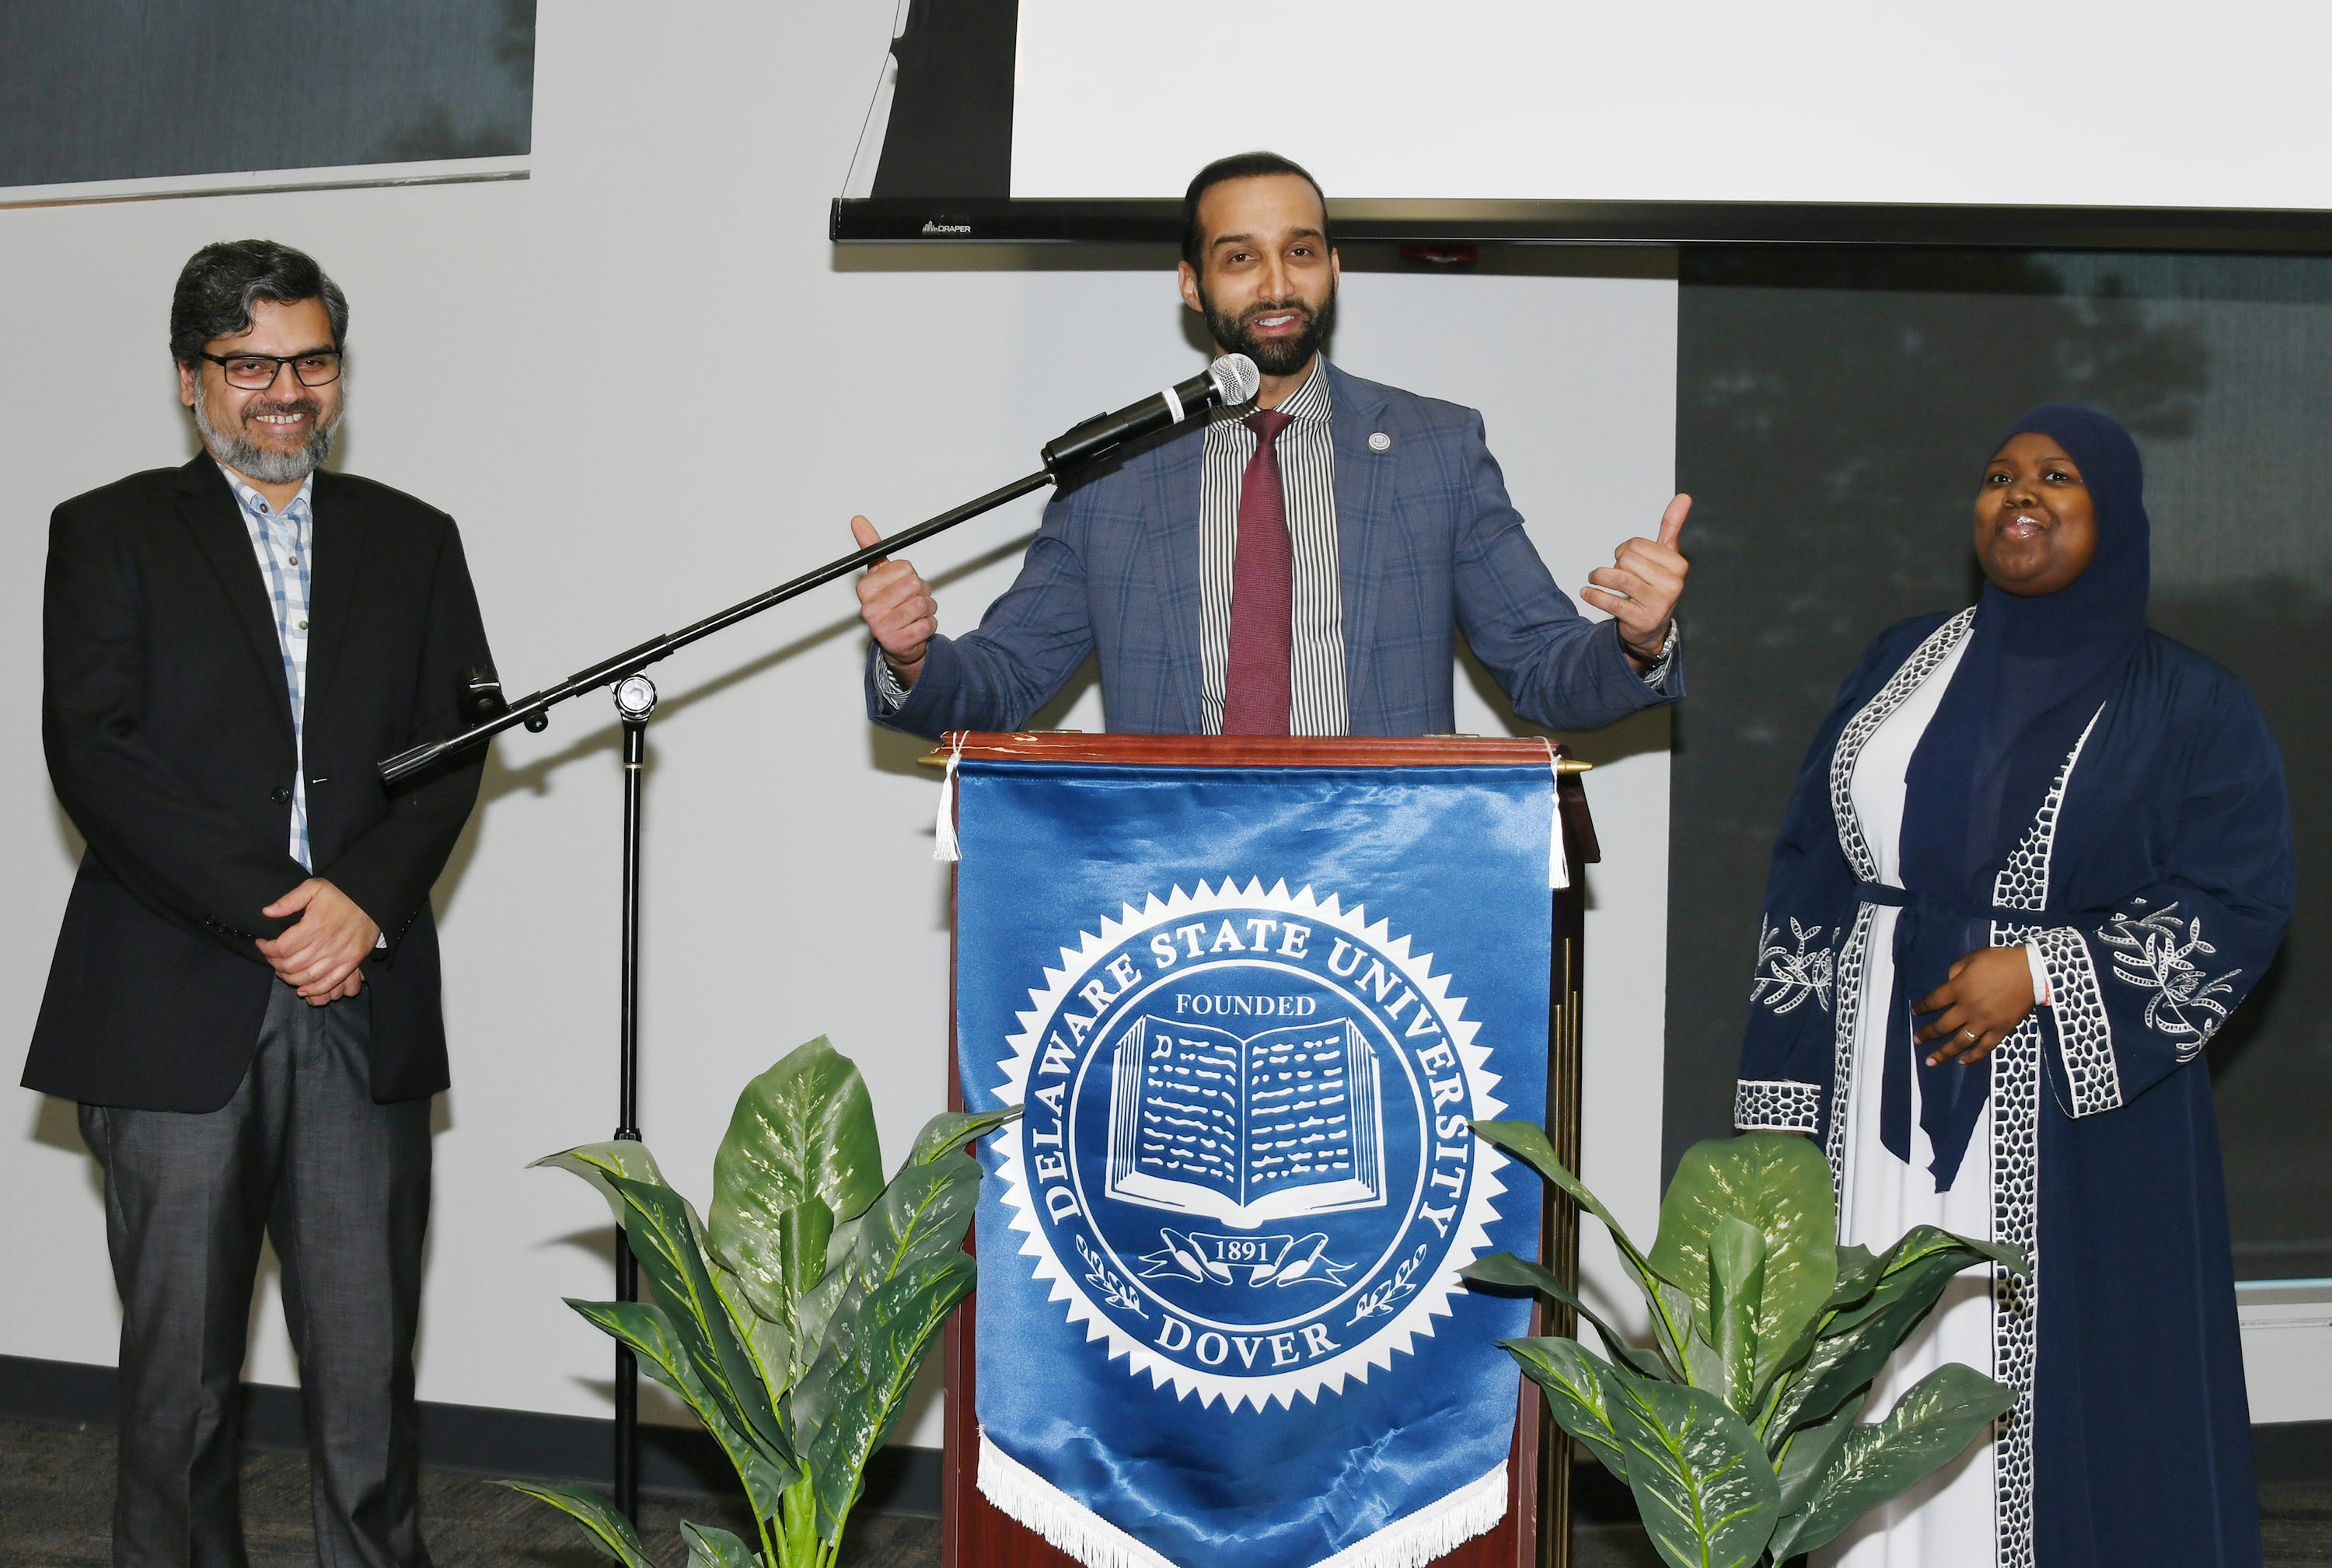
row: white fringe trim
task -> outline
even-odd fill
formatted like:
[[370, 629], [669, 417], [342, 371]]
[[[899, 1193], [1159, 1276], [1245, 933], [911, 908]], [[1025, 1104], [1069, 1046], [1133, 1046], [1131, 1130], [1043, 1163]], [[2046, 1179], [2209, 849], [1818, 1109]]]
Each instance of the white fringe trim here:
[[[1090, 1568], [1178, 1568], [1172, 1561], [1104, 1520], [996, 1447], [982, 1432], [976, 1484], [992, 1506]], [[1486, 1476], [1321, 1562], [1312, 1568], [1423, 1568], [1458, 1545], [1496, 1527], [1507, 1512], [1507, 1467], [1503, 1461]]]

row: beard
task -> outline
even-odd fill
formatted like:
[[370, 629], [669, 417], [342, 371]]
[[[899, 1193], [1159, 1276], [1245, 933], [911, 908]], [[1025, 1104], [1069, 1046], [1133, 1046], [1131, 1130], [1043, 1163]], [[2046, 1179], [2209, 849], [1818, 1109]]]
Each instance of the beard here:
[[[304, 397], [289, 400], [257, 400], [243, 406], [235, 430], [220, 430], [208, 417], [205, 397], [196, 397], [192, 410], [197, 429], [213, 458], [249, 478], [263, 483], [287, 484], [303, 480], [329, 457], [340, 415], [337, 413], [328, 424], [320, 418], [321, 407], [318, 400]], [[290, 450], [264, 445], [246, 432], [250, 421], [263, 415], [304, 413], [315, 420], [311, 435], [301, 446]]]
[[[1209, 329], [1216, 343], [1227, 352], [1240, 352], [1251, 359], [1264, 375], [1287, 377], [1302, 369], [1319, 350], [1334, 326], [1335, 299], [1333, 289], [1317, 312], [1299, 301], [1254, 304], [1235, 319], [1219, 311], [1201, 285], [1199, 294]], [[1302, 316], [1303, 327], [1293, 337], [1264, 339], [1253, 332], [1253, 323], [1261, 317], [1292, 311]]]

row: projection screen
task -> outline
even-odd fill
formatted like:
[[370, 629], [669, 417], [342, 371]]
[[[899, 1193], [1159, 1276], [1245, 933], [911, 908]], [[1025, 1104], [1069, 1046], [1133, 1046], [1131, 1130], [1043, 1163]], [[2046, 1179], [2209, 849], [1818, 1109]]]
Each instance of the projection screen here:
[[1924, 0], [1890, 6], [1794, 0], [1758, 7], [1698, 0], [1624, 6], [1565, 0], [1289, 0], [1267, 9], [1227, 0], [1141, 5], [1113, 0], [913, 0], [836, 222], [836, 237], [1162, 237], [1159, 217], [1197, 167], [1222, 153], [1269, 146], [1317, 173], [1349, 234], [1662, 240], [1807, 239], [2293, 250], [2332, 250], [2332, 101], [2318, 77], [2332, 37], [2332, 8], [2268, 0], [2172, 6], [2155, 0]]

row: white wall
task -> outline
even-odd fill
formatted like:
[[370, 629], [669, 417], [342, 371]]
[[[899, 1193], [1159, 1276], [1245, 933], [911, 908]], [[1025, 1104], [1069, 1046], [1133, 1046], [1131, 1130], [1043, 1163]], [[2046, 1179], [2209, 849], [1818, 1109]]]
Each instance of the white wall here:
[[[27, 1039], [78, 844], [52, 800], [37, 749], [38, 596], [47, 509], [61, 498], [192, 451], [164, 349], [167, 293], [183, 258], [207, 240], [263, 234], [312, 251], [354, 305], [345, 466], [423, 495], [460, 517], [502, 674], [523, 691], [844, 551], [851, 511], [896, 525], [1030, 469], [1043, 439], [1196, 365], [1156, 256], [835, 252], [823, 234], [888, 37], [890, 0], [641, 8], [600, 2], [541, 8], [531, 179], [522, 183], [228, 196], [0, 211], [13, 355], [0, 384], [0, 647], [19, 676], [0, 698], [17, 745], [0, 752], [0, 1041]], [[943, 870], [929, 860], [933, 782], [912, 763], [917, 743], [870, 731], [860, 710], [855, 599], [838, 585], [660, 665], [647, 856], [644, 1126], [668, 1172], [700, 1196], [737, 1086], [788, 1047], [826, 1031], [867, 1071], [893, 1157], [943, 1099], [947, 951]], [[425, 1400], [603, 1415], [607, 1347], [559, 1298], [606, 1294], [605, 1211], [581, 1184], [524, 1162], [612, 1130], [618, 772], [611, 713], [597, 697], [559, 710], [550, 733], [500, 741], [477, 819], [439, 889], [456, 1087], [443, 1100], [419, 1389]], [[1566, 585], [1658, 516], [1671, 471], [1676, 288], [1664, 256], [1639, 254], [1585, 276], [1349, 276], [1338, 358], [1359, 372], [1481, 406], [1517, 497]], [[1625, 1217], [1649, 1231], [1657, 1203], [1667, 798], [1664, 719], [1588, 741], [1606, 863], [1591, 877], [1587, 1175]], [[96, 1181], [65, 1107], [18, 1090], [0, 1130], [14, 1267], [0, 1285], [0, 1353], [110, 1363], [117, 1328]], [[1010, 577], [1035, 501], [927, 547], [947, 626], [962, 630]], [[272, 1286], [262, 1303], [250, 1374], [282, 1383], [293, 1376]], [[1495, 730], [1492, 712], [1461, 687], [1460, 728]], [[902, 1435], [936, 1444], [936, 1408]]]

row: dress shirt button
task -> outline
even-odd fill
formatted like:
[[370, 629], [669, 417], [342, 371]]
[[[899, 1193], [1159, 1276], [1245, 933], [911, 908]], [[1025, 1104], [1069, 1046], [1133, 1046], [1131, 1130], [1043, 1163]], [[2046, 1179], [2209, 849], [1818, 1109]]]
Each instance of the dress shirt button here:
[[271, 790], [270, 798], [277, 804], [288, 803], [292, 798], [292, 790], [287, 787], [278, 786]]
[[305, 619], [301, 619], [297, 622], [297, 629], [303, 632], [307, 630], [309, 626], [309, 622]]
[[288, 556], [288, 560], [290, 564], [298, 565], [300, 559], [296, 552]]

